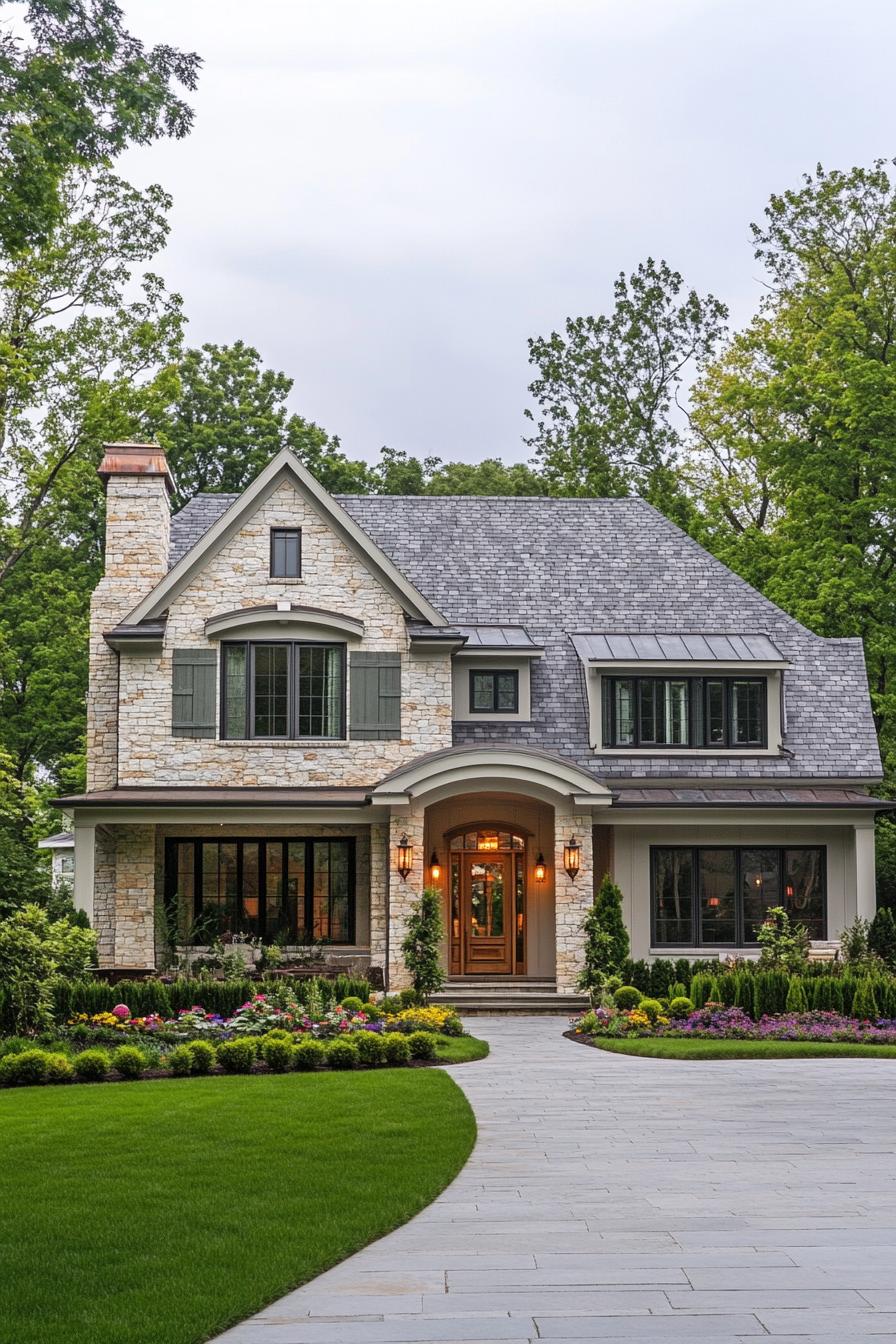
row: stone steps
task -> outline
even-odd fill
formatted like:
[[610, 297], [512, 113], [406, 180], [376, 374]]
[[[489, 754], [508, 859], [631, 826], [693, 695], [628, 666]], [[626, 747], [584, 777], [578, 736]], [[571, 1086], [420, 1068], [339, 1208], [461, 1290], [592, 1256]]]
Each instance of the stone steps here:
[[495, 976], [471, 976], [467, 977], [450, 977], [443, 991], [430, 997], [430, 1003], [456, 1006], [461, 1015], [498, 1013], [503, 1014], [556, 1014], [570, 1016], [588, 1006], [588, 996], [576, 994], [558, 994], [554, 978]]

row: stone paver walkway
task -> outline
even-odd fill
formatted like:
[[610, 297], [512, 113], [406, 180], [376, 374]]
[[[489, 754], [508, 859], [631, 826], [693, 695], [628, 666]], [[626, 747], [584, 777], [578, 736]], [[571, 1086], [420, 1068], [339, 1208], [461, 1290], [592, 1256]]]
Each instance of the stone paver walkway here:
[[896, 1337], [896, 1061], [845, 1060], [675, 1062], [611, 1055], [562, 1040], [562, 1019], [513, 1017], [471, 1020], [472, 1029], [492, 1042], [489, 1059], [450, 1070], [471, 1101], [479, 1124], [479, 1139], [467, 1167], [437, 1201], [408, 1224], [219, 1338], [225, 1344], [403, 1344], [601, 1340], [605, 1344], [659, 1340], [664, 1344], [725, 1344], [771, 1337], [779, 1344], [836, 1344], [840, 1341]]

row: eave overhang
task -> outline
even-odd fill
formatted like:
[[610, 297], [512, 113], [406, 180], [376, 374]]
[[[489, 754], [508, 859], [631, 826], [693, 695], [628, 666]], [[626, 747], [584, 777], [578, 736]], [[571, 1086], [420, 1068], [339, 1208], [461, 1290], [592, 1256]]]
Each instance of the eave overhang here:
[[165, 617], [135, 624], [123, 623], [104, 633], [103, 637], [108, 646], [120, 653], [161, 653], [166, 625]]
[[283, 626], [284, 633], [297, 627], [310, 627], [314, 632], [340, 634], [349, 638], [362, 639], [365, 627], [363, 621], [334, 611], [284, 602], [239, 608], [211, 617], [205, 622], [204, 629], [207, 638], [216, 639], [237, 634], [244, 630], [250, 634], [255, 627], [269, 625]]

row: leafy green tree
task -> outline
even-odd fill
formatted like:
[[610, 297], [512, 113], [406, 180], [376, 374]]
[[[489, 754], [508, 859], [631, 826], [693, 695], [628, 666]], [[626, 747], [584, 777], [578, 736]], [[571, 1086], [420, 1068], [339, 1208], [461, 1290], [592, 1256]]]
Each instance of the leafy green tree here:
[[884, 906], [878, 909], [870, 925], [868, 936], [868, 950], [878, 956], [891, 972], [896, 972], [896, 920], [890, 908]]
[[722, 336], [728, 310], [717, 299], [686, 290], [681, 275], [666, 264], [649, 258], [629, 276], [620, 273], [614, 285], [614, 304], [609, 314], [567, 319], [564, 332], [529, 340], [529, 357], [537, 375], [528, 388], [537, 406], [525, 412], [536, 428], [528, 442], [554, 494], [616, 496], [637, 492], [676, 515], [690, 511], [674, 475], [683, 441], [673, 410], [681, 387], [700, 364], [711, 356]]
[[192, 111], [175, 88], [179, 85], [187, 92], [196, 88], [200, 58], [164, 44], [147, 49], [123, 27], [121, 7], [111, 0], [29, 0], [16, 28], [8, 24], [0, 36], [0, 252], [9, 258], [46, 243], [68, 214], [67, 190], [70, 176], [105, 167], [129, 145], [147, 144], [162, 136], [186, 136], [192, 124]]
[[171, 398], [158, 404], [155, 415], [146, 419], [147, 431], [165, 447], [177, 486], [175, 507], [181, 506], [198, 492], [240, 492], [284, 446], [289, 446], [327, 488], [339, 491], [364, 490], [368, 483], [368, 470], [363, 463], [352, 463], [340, 453], [339, 444], [316, 425], [289, 411], [286, 403], [294, 383], [285, 373], [263, 367], [258, 351], [239, 340], [230, 346], [207, 344], [199, 349], [188, 349], [169, 370]]
[[406, 968], [412, 977], [414, 989], [424, 1002], [430, 994], [437, 992], [445, 983], [445, 974], [442, 966], [441, 949], [444, 932], [441, 911], [441, 895], [436, 888], [426, 887], [419, 900], [414, 904], [407, 922], [407, 930], [401, 946]]
[[693, 396], [694, 437], [687, 472], [704, 503], [706, 538], [713, 550], [786, 610], [821, 635], [864, 638], [873, 703], [889, 778], [896, 767], [896, 540], [896, 286], [896, 194], [883, 160], [844, 172], [818, 169], [795, 190], [772, 197], [762, 224], [753, 226], [756, 255], [768, 275], [768, 291], [757, 316], [706, 370]]

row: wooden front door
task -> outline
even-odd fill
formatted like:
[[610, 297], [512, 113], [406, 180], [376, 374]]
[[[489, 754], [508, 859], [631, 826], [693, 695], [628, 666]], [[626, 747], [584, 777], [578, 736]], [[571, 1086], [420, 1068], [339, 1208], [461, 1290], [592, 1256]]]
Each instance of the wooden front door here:
[[464, 949], [464, 971], [469, 974], [511, 974], [513, 951], [512, 942], [514, 915], [513, 855], [509, 854], [494, 854], [468, 853], [463, 855], [461, 900]]

